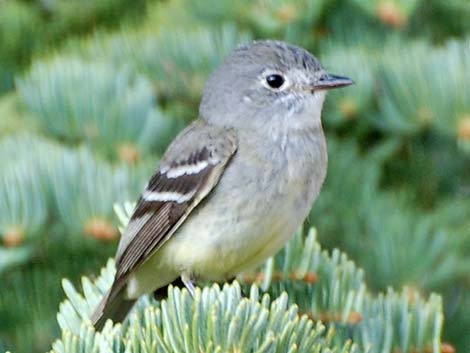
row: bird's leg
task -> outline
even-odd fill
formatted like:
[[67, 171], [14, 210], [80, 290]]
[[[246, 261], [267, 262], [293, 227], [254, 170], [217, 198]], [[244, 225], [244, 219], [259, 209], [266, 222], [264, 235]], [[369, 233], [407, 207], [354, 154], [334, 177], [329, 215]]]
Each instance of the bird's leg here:
[[192, 296], [194, 297], [195, 293], [195, 277], [190, 274], [186, 272], [183, 272], [181, 276], [181, 279], [183, 283], [191, 295]]
[[163, 286], [164, 287], [159, 288], [153, 292], [154, 299], [158, 301], [163, 300], [161, 299], [166, 299], [168, 294], [168, 286], [171, 285], [174, 287], [182, 288], [184, 285], [184, 284], [181, 279], [182, 278], [177, 278], [172, 282], [167, 285]]

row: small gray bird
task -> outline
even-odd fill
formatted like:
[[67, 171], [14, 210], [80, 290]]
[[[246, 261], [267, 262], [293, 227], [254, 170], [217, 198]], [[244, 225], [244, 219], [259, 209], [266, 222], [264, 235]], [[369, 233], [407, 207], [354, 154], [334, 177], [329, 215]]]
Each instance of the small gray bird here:
[[199, 112], [199, 118], [179, 134], [169, 147], [139, 200], [128, 225], [122, 236], [116, 256], [116, 273], [112, 287], [94, 312], [91, 319], [96, 328], [101, 328], [107, 318], [122, 322], [134, 303], [141, 295], [165, 288], [171, 283], [180, 280], [193, 295], [197, 280], [220, 281], [231, 279], [239, 273], [260, 263], [278, 251], [290, 238], [306, 217], [323, 183], [327, 168], [327, 150], [321, 123], [321, 112], [327, 90], [353, 84], [349, 78], [327, 74], [317, 59], [304, 49], [278, 41], [256, 41], [249, 45], [238, 48], [216, 69], [206, 84]]

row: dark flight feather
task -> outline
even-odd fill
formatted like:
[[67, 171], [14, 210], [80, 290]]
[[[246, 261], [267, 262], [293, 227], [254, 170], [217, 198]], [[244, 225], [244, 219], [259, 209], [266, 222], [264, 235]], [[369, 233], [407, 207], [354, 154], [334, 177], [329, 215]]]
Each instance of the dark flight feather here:
[[[123, 320], [121, 312], [130, 310], [132, 304], [126, 303], [123, 293], [130, 275], [170, 238], [183, 222], [189, 214], [209, 193], [216, 185], [222, 174], [226, 165], [236, 150], [236, 137], [232, 130], [211, 126], [202, 121], [198, 120], [182, 132], [168, 149], [157, 172], [153, 176], [137, 204], [126, 229], [123, 234], [116, 257], [116, 275], [112, 286], [110, 290], [93, 314], [91, 319], [96, 329], [100, 329], [108, 317], [119, 321]], [[126, 305], [125, 311], [120, 309]]]

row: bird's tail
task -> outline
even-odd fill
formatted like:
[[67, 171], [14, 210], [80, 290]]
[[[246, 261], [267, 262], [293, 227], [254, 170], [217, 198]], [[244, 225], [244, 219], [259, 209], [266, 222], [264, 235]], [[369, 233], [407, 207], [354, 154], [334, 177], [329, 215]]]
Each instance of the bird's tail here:
[[134, 305], [136, 300], [130, 300], [125, 298], [123, 288], [116, 288], [113, 286], [108, 293], [107, 293], [99, 304], [90, 318], [96, 330], [101, 330], [103, 327], [107, 319], [110, 319], [114, 322], [121, 322], [125, 319], [127, 315]]
[[[136, 301], [135, 299], [126, 299], [124, 288], [126, 287], [121, 284], [120, 286], [115, 282], [109, 291], [99, 304], [90, 318], [96, 330], [101, 330], [103, 327], [107, 319], [111, 319], [114, 322], [120, 322], [124, 321], [127, 315], [132, 308]], [[154, 291], [154, 298], [157, 300], [161, 300], [167, 297], [168, 286], [172, 285], [176, 287], [183, 288], [184, 284], [179, 277], [172, 282]]]

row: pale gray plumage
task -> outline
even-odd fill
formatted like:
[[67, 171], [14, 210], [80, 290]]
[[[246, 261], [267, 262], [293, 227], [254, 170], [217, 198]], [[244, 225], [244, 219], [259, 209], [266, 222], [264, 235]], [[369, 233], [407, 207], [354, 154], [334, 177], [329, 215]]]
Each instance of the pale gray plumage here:
[[346, 78], [327, 74], [316, 59], [304, 49], [277, 41], [258, 41], [236, 50], [217, 68], [207, 82], [200, 107], [199, 118], [183, 131], [170, 146], [138, 203], [130, 222], [122, 237], [116, 257], [117, 272], [113, 286], [93, 315], [92, 320], [96, 327], [101, 327], [106, 319], [123, 320], [133, 303], [140, 295], [157, 290], [180, 278], [191, 292], [195, 279], [221, 281], [232, 278], [240, 272], [258, 264], [279, 250], [288, 240], [306, 217], [326, 175], [327, 161], [326, 145], [321, 124], [321, 112], [326, 89], [350, 85], [352, 81]]

